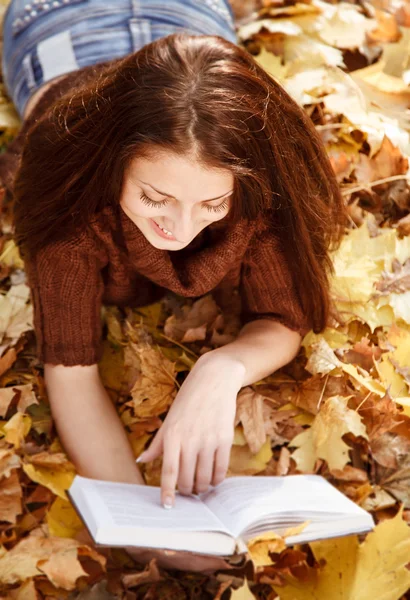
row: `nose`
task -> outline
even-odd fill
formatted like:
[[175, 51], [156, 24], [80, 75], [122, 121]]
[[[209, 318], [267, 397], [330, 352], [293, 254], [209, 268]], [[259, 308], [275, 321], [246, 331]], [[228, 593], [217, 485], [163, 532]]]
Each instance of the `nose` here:
[[171, 230], [175, 238], [182, 243], [185, 243], [191, 241], [194, 231], [194, 227], [192, 211], [192, 207], [188, 206], [184, 206], [181, 202], [180, 208], [176, 212], [173, 219], [173, 227]]

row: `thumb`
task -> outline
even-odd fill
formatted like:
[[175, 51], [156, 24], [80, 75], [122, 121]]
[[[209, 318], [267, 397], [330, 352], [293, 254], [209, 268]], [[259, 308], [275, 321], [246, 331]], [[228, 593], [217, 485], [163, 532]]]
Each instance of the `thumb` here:
[[136, 463], [153, 461], [153, 460], [161, 455], [163, 451], [163, 437], [160, 429], [156, 436], [155, 436], [148, 449], [141, 454], [136, 460]]

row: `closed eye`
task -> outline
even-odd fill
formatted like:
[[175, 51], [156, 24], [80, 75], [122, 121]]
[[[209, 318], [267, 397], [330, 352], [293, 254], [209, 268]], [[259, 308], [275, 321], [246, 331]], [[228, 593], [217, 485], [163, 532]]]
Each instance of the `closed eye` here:
[[[167, 205], [170, 199], [165, 199], [161, 201], [155, 201], [148, 197], [142, 192], [140, 199], [147, 205], [154, 208], [158, 208]], [[206, 209], [210, 212], [221, 212], [227, 209], [229, 202], [229, 197], [222, 202], [222, 203], [217, 206], [212, 206], [208, 204], [205, 204]]]

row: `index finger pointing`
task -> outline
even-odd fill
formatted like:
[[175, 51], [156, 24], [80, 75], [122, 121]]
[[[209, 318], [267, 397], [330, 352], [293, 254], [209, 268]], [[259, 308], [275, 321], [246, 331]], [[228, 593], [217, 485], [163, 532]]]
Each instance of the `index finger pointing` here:
[[161, 476], [161, 501], [164, 507], [169, 509], [174, 505], [174, 501], [176, 484], [178, 478], [181, 448], [179, 442], [177, 445], [174, 440], [168, 439], [166, 435], [163, 441], [163, 462]]

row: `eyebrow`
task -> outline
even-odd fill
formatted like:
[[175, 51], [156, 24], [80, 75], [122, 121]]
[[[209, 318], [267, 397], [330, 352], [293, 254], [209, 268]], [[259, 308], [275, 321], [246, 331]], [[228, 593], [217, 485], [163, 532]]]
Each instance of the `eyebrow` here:
[[[153, 186], [150, 184], [141, 180], [138, 180], [142, 183], [149, 186], [150, 187], [159, 194], [160, 194], [167, 197], [173, 198], [174, 196], [158, 190]], [[228, 195], [233, 193], [234, 189], [218, 197], [202, 201], [203, 202], [209, 202], [223, 198]]]

